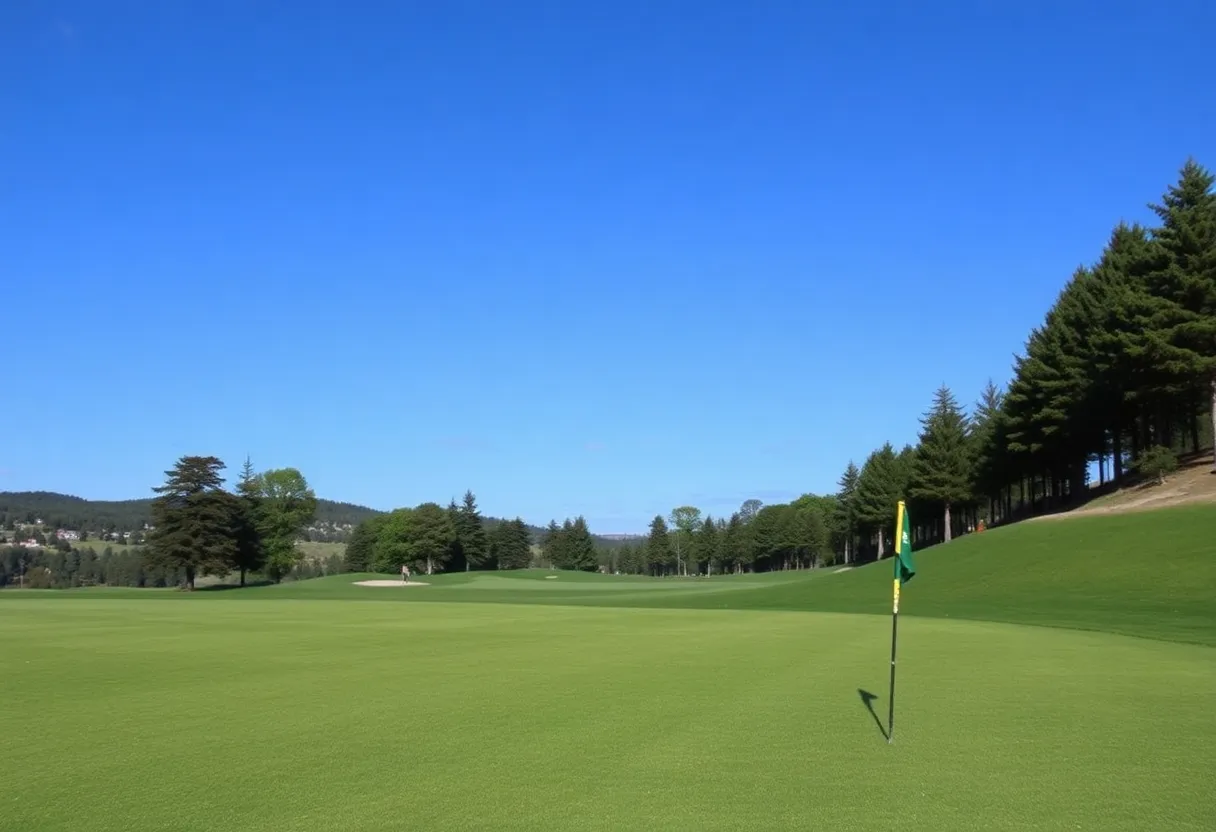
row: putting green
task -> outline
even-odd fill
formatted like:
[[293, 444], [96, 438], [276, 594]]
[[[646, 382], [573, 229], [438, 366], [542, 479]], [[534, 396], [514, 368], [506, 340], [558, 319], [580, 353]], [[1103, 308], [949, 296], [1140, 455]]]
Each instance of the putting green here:
[[[120, 597], [9, 596], [0, 606], [5, 643], [0, 716], [6, 773], [0, 827], [17, 830], [215, 830], [580, 829], [1211, 830], [1216, 824], [1211, 775], [1216, 769], [1216, 651], [1209, 647], [1043, 627], [911, 617], [902, 619], [895, 744], [888, 746], [858, 690], [879, 695], [873, 707], [885, 718], [889, 619], [881, 615], [723, 610], [661, 610], [514, 604], [371, 602], [277, 597], [217, 592], [179, 603], [152, 603]], [[391, 593], [352, 585], [349, 595]]]

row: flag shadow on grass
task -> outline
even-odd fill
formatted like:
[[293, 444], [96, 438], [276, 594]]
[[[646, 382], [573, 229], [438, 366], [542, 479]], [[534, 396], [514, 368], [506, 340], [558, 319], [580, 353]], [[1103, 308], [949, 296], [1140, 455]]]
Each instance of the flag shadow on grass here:
[[886, 728], [883, 724], [879, 716], [873, 706], [873, 702], [880, 698], [878, 696], [864, 689], [858, 688], [857, 692], [863, 703], [873, 718], [884, 739], [889, 739]]

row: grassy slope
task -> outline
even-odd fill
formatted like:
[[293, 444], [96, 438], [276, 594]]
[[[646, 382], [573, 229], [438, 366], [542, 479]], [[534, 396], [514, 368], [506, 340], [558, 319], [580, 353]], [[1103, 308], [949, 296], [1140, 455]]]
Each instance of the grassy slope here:
[[[1200, 505], [1149, 512], [1027, 523], [967, 537], [917, 554], [918, 574], [901, 595], [901, 613], [942, 617], [976, 619], [1098, 630], [1146, 637], [1216, 645], [1216, 562], [1212, 543], [1216, 530], [1216, 506]], [[772, 592], [740, 598], [738, 602], [758, 608], [810, 608], [822, 610], [881, 613], [889, 609], [890, 563], [872, 565], [819, 582], [786, 586]]]

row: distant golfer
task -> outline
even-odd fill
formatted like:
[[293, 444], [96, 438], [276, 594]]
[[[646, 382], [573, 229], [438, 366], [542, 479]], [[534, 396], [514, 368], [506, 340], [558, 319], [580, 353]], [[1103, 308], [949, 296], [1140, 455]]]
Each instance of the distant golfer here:
[[410, 576], [410, 571], [407, 564], [402, 564], [401, 570], [402, 578], [402, 583], [408, 583]]

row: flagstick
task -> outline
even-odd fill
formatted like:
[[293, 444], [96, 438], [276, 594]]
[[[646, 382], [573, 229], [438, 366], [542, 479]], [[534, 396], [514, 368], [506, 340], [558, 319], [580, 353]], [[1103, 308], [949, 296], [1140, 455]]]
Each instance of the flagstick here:
[[889, 705], [887, 737], [888, 744], [893, 743], [893, 727], [895, 698], [895, 683], [898, 616], [901, 584], [902, 579], [910, 580], [915, 573], [912, 557], [908, 514], [904, 503], [901, 499], [897, 505], [897, 513], [895, 543], [896, 550], [893, 559], [893, 605]]
[[[894, 600], [893, 605], [891, 659], [890, 672], [889, 707], [887, 739], [889, 745], [893, 740], [893, 723], [895, 698], [895, 681], [898, 610], [900, 583], [897, 576], [894, 581]], [[896, 561], [896, 569], [898, 569], [898, 555]]]

